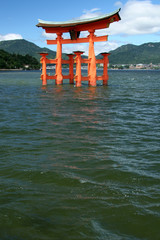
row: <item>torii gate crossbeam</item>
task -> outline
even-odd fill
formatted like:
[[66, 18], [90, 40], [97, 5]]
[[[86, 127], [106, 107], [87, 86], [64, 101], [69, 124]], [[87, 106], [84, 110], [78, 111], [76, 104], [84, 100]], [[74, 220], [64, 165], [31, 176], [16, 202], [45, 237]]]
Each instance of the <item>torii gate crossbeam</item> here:
[[[41, 53], [42, 73], [41, 77], [42, 79], [42, 84], [45, 85], [47, 84], [47, 79], [55, 79], [57, 84], [62, 84], [64, 79], [66, 79], [66, 76], [62, 76], [62, 64], [64, 61], [62, 58], [62, 44], [87, 43], [89, 43], [89, 51], [87, 60], [82, 59], [81, 56], [82, 52], [78, 51], [74, 52], [77, 58], [73, 59], [72, 53], [70, 56], [69, 54], [69, 59], [64, 62], [69, 64], [70, 73], [68, 77], [70, 79], [70, 83], [73, 83], [73, 63], [76, 62], [76, 74], [75, 76], [76, 86], [81, 86], [81, 81], [86, 80], [92, 86], [96, 86], [96, 80], [103, 80], [103, 84], [106, 85], [108, 80], [107, 68], [108, 62], [108, 53], [103, 53], [103, 60], [96, 60], [94, 49], [94, 42], [108, 41], [108, 35], [102, 36], [97, 36], [94, 34], [96, 29], [101, 29], [108, 28], [110, 24], [116, 21], [119, 21], [120, 19], [119, 13], [120, 9], [115, 12], [95, 18], [78, 20], [79, 21], [56, 22], [52, 22], [40, 20], [37, 26], [45, 29], [46, 33], [56, 33], [57, 37], [55, 40], [47, 40], [47, 44], [57, 44], [57, 52], [55, 60], [50, 60], [46, 58], [47, 54], [45, 53]], [[50, 63], [56, 63], [56, 74], [53, 76], [48, 76], [46, 70], [46, 63], [52, 64]], [[81, 76], [81, 63], [88, 63], [88, 76], [86, 77]], [[96, 75], [96, 63], [103, 63], [103, 73], [102, 77]], [[80, 31], [88, 31], [89, 35], [84, 38], [80, 38]], [[70, 34], [70, 39], [63, 39], [62, 35], [67, 32]]]

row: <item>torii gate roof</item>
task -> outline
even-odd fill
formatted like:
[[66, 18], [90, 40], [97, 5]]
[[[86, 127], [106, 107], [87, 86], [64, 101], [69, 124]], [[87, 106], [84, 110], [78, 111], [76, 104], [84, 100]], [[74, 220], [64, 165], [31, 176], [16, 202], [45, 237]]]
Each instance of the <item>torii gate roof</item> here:
[[35, 26], [44, 28], [48, 33], [56, 33], [60, 31], [61, 32], [68, 32], [72, 30], [77, 31], [85, 31], [91, 28], [92, 29], [98, 29], [107, 28], [111, 22], [119, 21], [121, 19], [119, 15], [120, 8], [118, 10], [109, 14], [106, 14], [98, 17], [85, 19], [75, 20], [73, 20], [62, 22], [47, 21], [41, 20], [39, 18], [39, 23]]

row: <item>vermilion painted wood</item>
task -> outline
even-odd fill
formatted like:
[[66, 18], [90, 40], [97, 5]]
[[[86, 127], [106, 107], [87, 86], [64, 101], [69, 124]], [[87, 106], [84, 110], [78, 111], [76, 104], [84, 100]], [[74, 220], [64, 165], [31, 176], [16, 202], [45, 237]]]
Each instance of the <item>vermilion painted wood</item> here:
[[62, 36], [61, 38], [62, 34], [63, 33], [58, 32], [60, 33], [57, 33], [57, 53], [56, 57], [57, 61], [56, 68], [56, 84], [59, 85], [63, 83], [62, 68]]
[[42, 64], [42, 74], [41, 75], [42, 85], [47, 85], [47, 79], [46, 74], [47, 76], [46, 71], [46, 55], [47, 57], [48, 53], [40, 53], [41, 57], [42, 56], [40, 60]]
[[108, 83], [108, 73], [107, 68], [108, 64], [109, 60], [108, 62], [108, 56], [111, 54], [107, 53], [102, 53], [100, 54], [104, 57], [103, 60], [104, 60], [103, 63], [103, 85], [107, 85]]
[[76, 77], [75, 75], [76, 85], [77, 87], [81, 87], [82, 76], [81, 75], [81, 56], [84, 52], [79, 51], [75, 51], [74, 53], [76, 56]]
[[[46, 74], [46, 64], [55, 64], [57, 63], [57, 59], [48, 59], [45, 57], [49, 54], [45, 53], [41, 53], [42, 59], [41, 57], [42, 68], [42, 72], [41, 77], [42, 81], [42, 85], [47, 85], [47, 80], [55, 80], [57, 79], [57, 75], [50, 76]], [[103, 57], [103, 59], [98, 59], [96, 60], [96, 64], [102, 63], [103, 65], [103, 75], [101, 76], [97, 76], [96, 74], [96, 80], [103, 80], [103, 85], [107, 85], [108, 81], [108, 74], [107, 70], [108, 60], [108, 56], [111, 54], [105, 53], [101, 53]], [[77, 58], [74, 58], [74, 54], [68, 54], [69, 60], [62, 60], [62, 63], [65, 64], [69, 64], [69, 75], [62, 75], [63, 80], [64, 79], [68, 79], [70, 80], [70, 84], [73, 84], [74, 82], [73, 64], [76, 63], [77, 63]], [[82, 59], [81, 56], [82, 52], [80, 52], [80, 59], [79, 59], [81, 64], [84, 63], [92, 65], [91, 64], [91, 59]], [[86, 76], [82, 76], [81, 74], [81, 81], [90, 81], [90, 75]], [[75, 80], [77, 79], [77, 75], [79, 71], [77, 71], [75, 76]], [[77, 84], [75, 85], [77, 86], [81, 86], [81, 83]], [[93, 86], [94, 86], [91, 81], [90, 85]]]
[[94, 30], [92, 30], [91, 32], [90, 30], [89, 41], [89, 51], [88, 58], [90, 61], [88, 65], [88, 69], [89, 81], [89, 85], [94, 86], [96, 86], [96, 61], [94, 49]]
[[69, 62], [68, 60], [69, 64], [69, 76], [70, 84], [74, 84], [74, 73], [73, 69], [74, 59], [73, 60], [74, 55], [72, 54], [67, 54], [69, 58]]
[[[77, 40], [65, 39], [62, 38], [62, 39], [61, 43], [64, 44], [68, 44], [83, 43], [88, 43], [89, 41], [89, 37], [85, 37], [87, 38], [78, 38]], [[108, 35], [104, 35], [106, 36], [94, 36], [93, 40], [95, 41], [93, 42], [98, 42], [107, 41], [108, 39]], [[57, 40], [47, 40], [47, 44], [49, 45], [53, 44], [57, 44]]]
[[46, 33], [56, 33], [60, 32], [63, 33], [68, 32], [74, 29], [76, 31], [84, 31], [100, 29], [108, 28], [111, 22], [112, 23], [116, 21], [119, 21], [120, 19], [119, 15], [115, 14], [115, 15], [108, 18], [109, 19], [98, 20], [95, 22], [88, 23], [84, 23], [73, 26], [61, 26], [63, 27], [56, 26], [58, 27], [50, 26], [52, 27], [45, 26], [45, 24], [42, 26], [41, 26], [44, 30], [45, 28]]
[[[56, 59], [48, 59], [45, 57], [49, 54], [41, 53], [42, 73], [41, 77], [42, 81], [42, 85], [47, 85], [47, 79], [55, 79], [57, 84], [63, 84], [63, 79], [69, 78], [70, 83], [74, 83], [74, 79], [73, 66], [76, 62], [76, 74], [75, 76], [76, 86], [81, 87], [81, 81], [88, 81], [90, 86], [96, 86], [96, 80], [103, 80], [103, 84], [107, 86], [108, 80], [108, 74], [107, 70], [108, 62], [108, 53], [102, 53], [103, 59], [96, 60], [94, 49], [94, 42], [108, 41], [108, 35], [102, 36], [95, 36], [95, 30], [99, 29], [108, 28], [111, 23], [120, 20], [119, 11], [118, 11], [110, 15], [105, 15], [104, 17], [87, 20], [76, 22], [72, 21], [64, 23], [60, 26], [59, 24], [41, 21], [37, 26], [45, 29], [46, 33], [56, 33], [57, 37], [56, 40], [47, 40], [47, 44], [57, 44], [57, 50]], [[79, 51], [74, 52], [76, 56], [75, 59], [73, 54], [68, 54], [69, 60], [62, 60], [62, 44], [85, 43], [89, 42], [89, 50], [88, 59], [82, 59], [81, 56], [84, 53]], [[46, 72], [46, 64], [56, 64], [56, 72], [54, 76], [48, 76]], [[88, 76], [84, 77], [81, 74], [81, 66], [82, 62], [88, 64]], [[96, 69], [96, 63], [103, 63], [103, 76], [97, 76]], [[69, 75], [62, 75], [62, 64], [69, 64]], [[79, 38], [79, 33], [82, 31], [88, 31], [90, 35], [85, 38]], [[63, 39], [62, 34], [70, 31], [71, 39]]]

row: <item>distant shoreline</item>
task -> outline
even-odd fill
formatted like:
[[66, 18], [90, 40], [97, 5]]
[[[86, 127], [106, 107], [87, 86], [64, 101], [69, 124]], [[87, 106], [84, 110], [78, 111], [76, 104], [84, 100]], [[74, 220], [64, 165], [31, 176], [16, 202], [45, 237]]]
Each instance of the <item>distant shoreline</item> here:
[[22, 71], [24, 69], [0, 69], [0, 71]]
[[14, 72], [19, 71], [40, 71], [40, 69], [0, 69], [0, 71], [14, 71], [12, 72], [16, 71]]
[[[160, 71], [160, 69], [148, 69], [150, 68], [146, 69], [148, 68], [144, 69], [137, 69], [135, 68], [131, 69], [123, 68], [125, 69], [120, 69], [108, 68], [108, 71], [112, 70], [113, 71]], [[30, 69], [26, 70], [22, 69], [0, 69], [0, 71], [14, 71], [12, 72], [16, 71], [14, 72], [19, 71], [27, 71], [25, 72], [32, 71], [41, 71], [41, 69]], [[103, 68], [97, 68], [97, 70], [103, 70]], [[85, 69], [82, 68], [82, 70], [87, 70], [87, 68]], [[53, 69], [48, 69], [51, 70]], [[65, 67], [64, 69], [66, 69]]]

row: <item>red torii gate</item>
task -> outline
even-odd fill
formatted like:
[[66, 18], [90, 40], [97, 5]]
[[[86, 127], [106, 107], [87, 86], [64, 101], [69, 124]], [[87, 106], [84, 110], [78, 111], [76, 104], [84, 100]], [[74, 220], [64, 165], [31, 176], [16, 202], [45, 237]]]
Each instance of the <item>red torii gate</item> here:
[[[69, 79], [70, 83], [74, 83], [74, 78], [77, 86], [81, 86], [81, 81], [88, 81], [90, 86], [96, 86], [96, 80], [103, 80], [103, 84], [107, 86], [108, 78], [107, 68], [108, 64], [108, 53], [102, 53], [103, 59], [96, 60], [94, 49], [94, 42], [108, 41], [108, 35], [102, 36], [97, 36], [94, 34], [95, 30], [100, 29], [108, 28], [110, 24], [116, 21], [119, 21], [120, 19], [119, 13], [120, 9], [115, 12], [109, 14], [94, 18], [79, 20], [75, 21], [59, 22], [54, 22], [39, 20], [39, 23], [35, 26], [42, 27], [46, 33], [56, 33], [57, 37], [56, 40], [47, 40], [47, 44], [57, 44], [57, 50], [56, 59], [49, 59], [45, 56], [49, 55], [46, 53], [40, 53], [41, 57], [42, 69], [42, 73], [41, 77], [43, 85], [47, 85], [47, 79], [55, 79], [57, 85], [63, 84], [63, 79]], [[88, 59], [82, 59], [80, 55], [84, 53], [80, 51], [76, 51], [72, 54], [68, 54], [69, 60], [62, 60], [62, 44], [85, 43], [89, 43], [89, 48]], [[54, 76], [47, 75], [46, 68], [46, 64], [56, 64], [56, 72]], [[88, 76], [81, 76], [81, 63], [88, 63]], [[97, 76], [96, 71], [96, 63], [103, 63], [103, 76]], [[69, 64], [69, 75], [62, 75], [62, 64]], [[81, 31], [88, 31], [89, 35], [83, 39], [79, 37]], [[68, 32], [70, 35], [70, 39], [63, 39], [62, 34]], [[75, 61], [76, 65], [76, 74], [74, 77], [73, 69], [73, 65]], [[74, 54], [76, 55], [74, 60]]]

